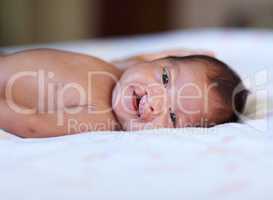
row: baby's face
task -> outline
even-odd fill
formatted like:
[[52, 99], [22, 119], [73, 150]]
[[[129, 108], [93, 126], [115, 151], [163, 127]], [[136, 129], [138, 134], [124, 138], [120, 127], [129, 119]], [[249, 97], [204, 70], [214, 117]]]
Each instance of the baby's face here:
[[153, 128], [171, 128], [178, 127], [203, 126], [209, 118], [211, 110], [208, 95], [212, 96], [209, 91], [205, 70], [195, 70], [194, 63], [176, 64], [171, 63], [166, 60], [154, 60], [156, 61], [142, 63], [131, 67], [124, 72], [120, 80], [113, 91], [112, 104], [115, 113], [124, 130], [139, 130]]

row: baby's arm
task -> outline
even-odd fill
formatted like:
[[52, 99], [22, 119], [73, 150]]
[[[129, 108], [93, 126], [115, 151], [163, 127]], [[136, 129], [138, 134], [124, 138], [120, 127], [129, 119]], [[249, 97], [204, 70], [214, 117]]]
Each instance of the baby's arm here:
[[[42, 49], [44, 50], [36, 50], [21, 52], [5, 56], [0, 58], [0, 128], [21, 137], [46, 137], [59, 136], [87, 131], [104, 130], [112, 130], [116, 124], [104, 123], [108, 120], [114, 120], [114, 116], [112, 112], [97, 114], [90, 113], [90, 109], [95, 109], [91, 106], [95, 101], [96, 109], [108, 109], [111, 93], [112, 84], [113, 80], [104, 79], [96, 80], [97, 85], [92, 88], [95, 95], [91, 102], [87, 101], [79, 104], [79, 94], [73, 90], [67, 90], [59, 96], [57, 91], [65, 91], [61, 90], [70, 83], [78, 84], [84, 91], [88, 91], [88, 73], [97, 70], [115, 74], [116, 72], [112, 65], [90, 56], [87, 56], [74, 53], [59, 51]], [[32, 76], [33, 72], [37, 74], [42, 69], [46, 74], [50, 72], [54, 74], [53, 78], [45, 77], [45, 90], [40, 90], [38, 78]], [[48, 94], [50, 85], [54, 86], [52, 96]], [[39, 99], [39, 91], [45, 91], [44, 98]], [[21, 73], [24, 73], [16, 80], [13, 84], [11, 80]], [[62, 97], [61, 106], [57, 105], [58, 97]], [[72, 111], [76, 109], [80, 110], [74, 114], [66, 111]], [[53, 95], [53, 103], [48, 103]], [[31, 74], [26, 76], [26, 72]], [[49, 104], [54, 106], [49, 108]], [[44, 104], [44, 108], [40, 107]]]
[[[15, 112], [7, 106], [3, 99], [1, 99], [0, 108], [0, 127], [8, 132], [23, 138], [40, 138], [61, 136], [90, 131], [109, 130], [116, 128], [117, 124], [113, 124], [113, 128], [109, 123], [109, 127], [101, 126], [95, 126], [100, 123], [104, 124], [105, 119], [108, 116], [96, 115], [93, 120], [88, 112], [88, 106], [84, 107], [81, 111], [75, 114], [68, 114], [64, 112], [60, 111], [60, 113], [56, 112], [48, 113], [44, 113], [22, 114]], [[92, 123], [92, 121], [96, 121], [98, 123]], [[57, 124], [61, 122], [63, 124]]]

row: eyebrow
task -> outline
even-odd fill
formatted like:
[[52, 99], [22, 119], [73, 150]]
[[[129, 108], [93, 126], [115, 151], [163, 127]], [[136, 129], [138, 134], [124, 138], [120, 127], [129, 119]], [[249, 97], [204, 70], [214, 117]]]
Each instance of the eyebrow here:
[[[177, 68], [175, 67], [170, 68], [170, 66], [168, 69], [170, 78], [169, 76], [171, 86], [171, 90], [177, 91], [177, 75], [179, 72]], [[176, 109], [177, 105], [176, 100], [177, 100], [176, 96], [177, 96], [176, 92], [171, 91], [174, 95], [174, 100], [172, 98], [172, 101], [174, 101], [175, 105], [173, 106], [175, 107], [170, 107], [169, 110], [169, 114], [170, 116], [168, 117], [171, 117], [171, 113], [173, 113], [175, 116], [175, 122], [172, 121], [172, 118], [171, 120], [174, 128], [178, 127], [177, 126], [177, 123], [178, 117]], [[176, 72], [175, 76], [174, 73], [174, 72]], [[171, 102], [172, 105], [173, 102]]]

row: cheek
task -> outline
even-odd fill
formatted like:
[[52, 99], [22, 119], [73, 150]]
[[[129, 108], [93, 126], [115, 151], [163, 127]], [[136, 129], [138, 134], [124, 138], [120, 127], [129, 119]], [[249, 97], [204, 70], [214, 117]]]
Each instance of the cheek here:
[[161, 115], [156, 118], [152, 121], [152, 125], [156, 128], [171, 128], [173, 127], [171, 121], [169, 120], [168, 113], [164, 114], [166, 113], [162, 113]]
[[168, 128], [172, 127], [168, 120], [167, 121], [167, 117], [164, 116], [164, 119], [163, 117], [156, 121], [156, 123], [160, 125], [160, 126], [164, 128]]

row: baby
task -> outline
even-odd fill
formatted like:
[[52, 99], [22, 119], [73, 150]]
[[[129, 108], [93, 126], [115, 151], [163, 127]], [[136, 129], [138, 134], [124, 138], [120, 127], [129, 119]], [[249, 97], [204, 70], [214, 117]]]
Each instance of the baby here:
[[34, 49], [20, 52], [0, 57], [0, 128], [21, 137], [46, 137], [59, 136], [89, 131], [110, 130], [124, 130], [128, 131], [155, 128], [209, 127], [226, 122], [233, 122], [237, 120], [239, 114], [243, 112], [248, 93], [239, 76], [224, 63], [205, 52], [178, 50], [142, 55], [123, 60], [110, 63], [91, 56], [75, 53], [50, 49]]

